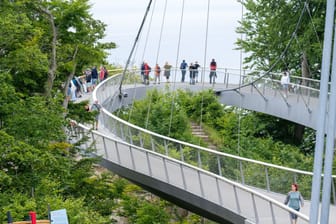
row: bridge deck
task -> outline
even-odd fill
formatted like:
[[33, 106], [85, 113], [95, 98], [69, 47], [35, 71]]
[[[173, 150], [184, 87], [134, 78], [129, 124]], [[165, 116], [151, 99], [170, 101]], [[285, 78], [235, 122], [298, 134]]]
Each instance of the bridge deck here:
[[[265, 204], [262, 198], [259, 198], [258, 193], [248, 193], [244, 190], [237, 196], [237, 189], [247, 187], [251, 190], [274, 199], [282, 204], [285, 197], [285, 195], [259, 189], [251, 188], [245, 185], [228, 184], [227, 180], [219, 184], [222, 178], [204, 176], [191, 168], [161, 155], [149, 156], [152, 153], [143, 148], [135, 146], [122, 146], [124, 153], [120, 153], [118, 149], [121, 140], [112, 140], [105, 136], [120, 137], [125, 140], [122, 136], [115, 135], [116, 130], [112, 130], [110, 125], [108, 125], [111, 121], [106, 120], [104, 115], [101, 121], [104, 127], [101, 127], [98, 132], [93, 135], [97, 141], [98, 154], [103, 156], [107, 162], [105, 166], [114, 167], [114, 172], [117, 166], [121, 175], [127, 171], [132, 170], [137, 174], [127, 178], [146, 187], [146, 183], [142, 183], [136, 178], [144, 175], [152, 179], [154, 186], [147, 186], [157, 193], [171, 196], [172, 192], [165, 192], [160, 185], [166, 188], [173, 187], [182, 190], [181, 197], [187, 198], [190, 193], [193, 195], [205, 195], [209, 202], [208, 207], [214, 206], [212, 203], [222, 205], [226, 203], [224, 207], [229, 210], [223, 210], [220, 212], [237, 211], [238, 205], [240, 211], [236, 217], [231, 220], [233, 223], [237, 223], [241, 214], [252, 223], [275, 223], [274, 217], [272, 215], [275, 211], [276, 217], [276, 223], [288, 223], [289, 221], [288, 213], [271, 205], [271, 214], [269, 204]], [[139, 99], [145, 96], [147, 90], [151, 88], [170, 89], [184, 88], [193, 91], [199, 91], [211, 88], [215, 92], [219, 94], [219, 100], [223, 103], [261, 112], [293, 121], [314, 128], [317, 115], [316, 110], [318, 103], [316, 98], [301, 96], [291, 93], [288, 98], [284, 98], [279, 91], [268, 89], [261, 90], [252, 86], [248, 86], [234, 91], [227, 91], [227, 89], [237, 87], [233, 85], [216, 84], [214, 87], [208, 84], [191, 85], [178, 83], [145, 86], [143, 85], [127, 85], [123, 87], [123, 91], [127, 92], [128, 97], [118, 100], [113, 100], [112, 96], [116, 97], [118, 86], [112, 84], [107, 82], [110, 86], [101, 86], [99, 91], [93, 95], [101, 102], [104, 102], [104, 107], [111, 111], [116, 109], [123, 105], [129, 104], [134, 100]], [[201, 210], [200, 214], [208, 213], [209, 218], [217, 214], [209, 214], [209, 210], [202, 208], [201, 202], [204, 202], [204, 198], [192, 198], [195, 202], [187, 204], [193, 207], [197, 210]], [[336, 223], [336, 208], [332, 205], [330, 208], [330, 223]], [[307, 200], [301, 212], [308, 216], [310, 204]], [[114, 156], [108, 156], [111, 150], [114, 151]], [[167, 177], [168, 172], [173, 172], [174, 174]], [[199, 174], [195, 176], [191, 175], [195, 172]], [[170, 165], [168, 169], [168, 164], [175, 164], [174, 166]], [[236, 199], [239, 198], [239, 206]], [[180, 204], [183, 199], [179, 198]], [[120, 123], [113, 123], [114, 126]], [[178, 201], [177, 197], [173, 200]], [[153, 175], [154, 171], [157, 176]], [[182, 178], [183, 182], [179, 182]], [[190, 186], [186, 182], [190, 182]], [[251, 197], [254, 198], [251, 202]], [[175, 166], [179, 167], [177, 170]]]

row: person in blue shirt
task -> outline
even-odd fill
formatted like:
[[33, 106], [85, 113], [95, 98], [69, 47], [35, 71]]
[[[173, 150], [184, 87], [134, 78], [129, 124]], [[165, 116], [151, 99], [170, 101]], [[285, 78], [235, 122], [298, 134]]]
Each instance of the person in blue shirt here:
[[[298, 185], [295, 183], [294, 182], [291, 186], [291, 190], [287, 195], [284, 203], [294, 210], [299, 211], [301, 207], [305, 206], [304, 205], [304, 200], [301, 194], [298, 190]], [[298, 216], [295, 214], [290, 212], [291, 224], [296, 224]]]
[[188, 65], [185, 60], [183, 60], [180, 66], [180, 68], [182, 75], [181, 82], [184, 82], [185, 81], [185, 77], [188, 66]]

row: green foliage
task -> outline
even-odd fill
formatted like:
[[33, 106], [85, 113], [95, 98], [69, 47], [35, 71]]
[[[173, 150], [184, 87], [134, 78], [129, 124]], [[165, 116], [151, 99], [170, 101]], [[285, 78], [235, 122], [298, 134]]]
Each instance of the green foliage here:
[[47, 100], [43, 97], [28, 97], [23, 100], [21, 100], [12, 106], [12, 114], [5, 119], [5, 128], [6, 132], [12, 135], [16, 138], [20, 139], [32, 145], [37, 146], [46, 146], [51, 141], [61, 141], [65, 139], [63, 128], [64, 124], [63, 114], [63, 110], [60, 105], [58, 100], [52, 99]]
[[149, 202], [144, 202], [137, 211], [137, 218], [135, 223], [138, 224], [162, 224], [169, 223], [169, 215], [165, 212], [164, 208], [165, 210], [164, 206], [158, 206]]
[[122, 110], [115, 113], [119, 115], [124, 119], [141, 127], [143, 127], [155, 132], [178, 139], [183, 140], [187, 140], [191, 137], [186, 133], [190, 132], [190, 126], [183, 106], [179, 102], [179, 93], [167, 93], [165, 94], [155, 90], [147, 92], [147, 97], [143, 100], [137, 101], [133, 104], [132, 109], [125, 108]]
[[[283, 58], [274, 66], [273, 71], [280, 71], [285, 68], [295, 69], [295, 73], [300, 74], [301, 57], [304, 53], [307, 56], [310, 66], [311, 75], [316, 78], [320, 78], [319, 70], [321, 66], [322, 45], [320, 40], [323, 40], [325, 13], [326, 5], [325, 1], [320, 0], [310, 1], [308, 5], [303, 1], [293, 1], [281, 0], [277, 1], [269, 0], [263, 0], [257, 1], [251, 0], [247, 0], [242, 3], [245, 6], [244, 15], [237, 32], [241, 34], [243, 38], [239, 38], [236, 43], [239, 49], [247, 53], [243, 63], [248, 67], [263, 70], [267, 70], [273, 65], [289, 43], [297, 26], [297, 31], [294, 39], [285, 53]], [[305, 9], [300, 23], [298, 24], [299, 18], [303, 9]]]
[[[28, 1], [24, 0], [16, 1], [3, 0], [0, 6], [0, 25], [2, 28], [0, 31], [0, 71], [8, 70], [13, 77], [15, 89], [28, 95], [45, 93], [51, 91], [44, 86], [49, 86], [53, 87], [53, 81], [57, 84], [53, 90], [62, 89], [61, 83], [65, 83], [69, 74], [74, 73], [79, 77], [84, 66], [91, 64], [106, 64], [105, 59], [107, 56], [107, 49], [115, 48], [115, 43], [99, 43], [105, 34], [106, 25], [100, 21], [94, 19], [90, 13], [90, 4], [88, 0], [68, 1], [61, 1], [57, 0], [49, 1]], [[53, 62], [52, 41], [56, 37], [56, 60]], [[53, 37], [53, 28], [58, 33]], [[52, 85], [44, 85], [49, 82]], [[49, 19], [53, 17], [53, 22]]]
[[67, 119], [68, 118], [74, 120], [80, 123], [92, 123], [95, 119], [95, 113], [93, 112], [91, 113], [86, 109], [90, 107], [89, 102], [90, 101], [84, 101], [77, 103], [69, 102], [68, 107]]

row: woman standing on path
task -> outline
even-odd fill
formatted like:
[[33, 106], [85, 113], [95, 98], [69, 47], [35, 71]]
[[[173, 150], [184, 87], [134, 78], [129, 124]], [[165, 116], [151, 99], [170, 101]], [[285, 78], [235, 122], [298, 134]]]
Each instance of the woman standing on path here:
[[167, 61], [164, 66], [164, 75], [166, 78], [166, 82], [169, 83], [169, 79], [171, 71], [171, 67], [172, 67]]
[[[291, 191], [289, 192], [288, 193], [284, 203], [294, 210], [299, 211], [301, 206], [302, 208], [304, 204], [303, 198], [301, 194], [298, 190], [298, 185], [295, 183], [294, 182], [291, 186]], [[291, 224], [296, 224], [298, 216], [295, 214], [290, 212]]]

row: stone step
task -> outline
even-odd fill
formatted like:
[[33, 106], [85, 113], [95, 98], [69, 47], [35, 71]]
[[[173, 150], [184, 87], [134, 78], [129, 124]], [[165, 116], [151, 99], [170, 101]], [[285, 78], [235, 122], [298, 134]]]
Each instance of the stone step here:
[[197, 135], [205, 135], [207, 134], [203, 131], [192, 131], [192, 134]]

